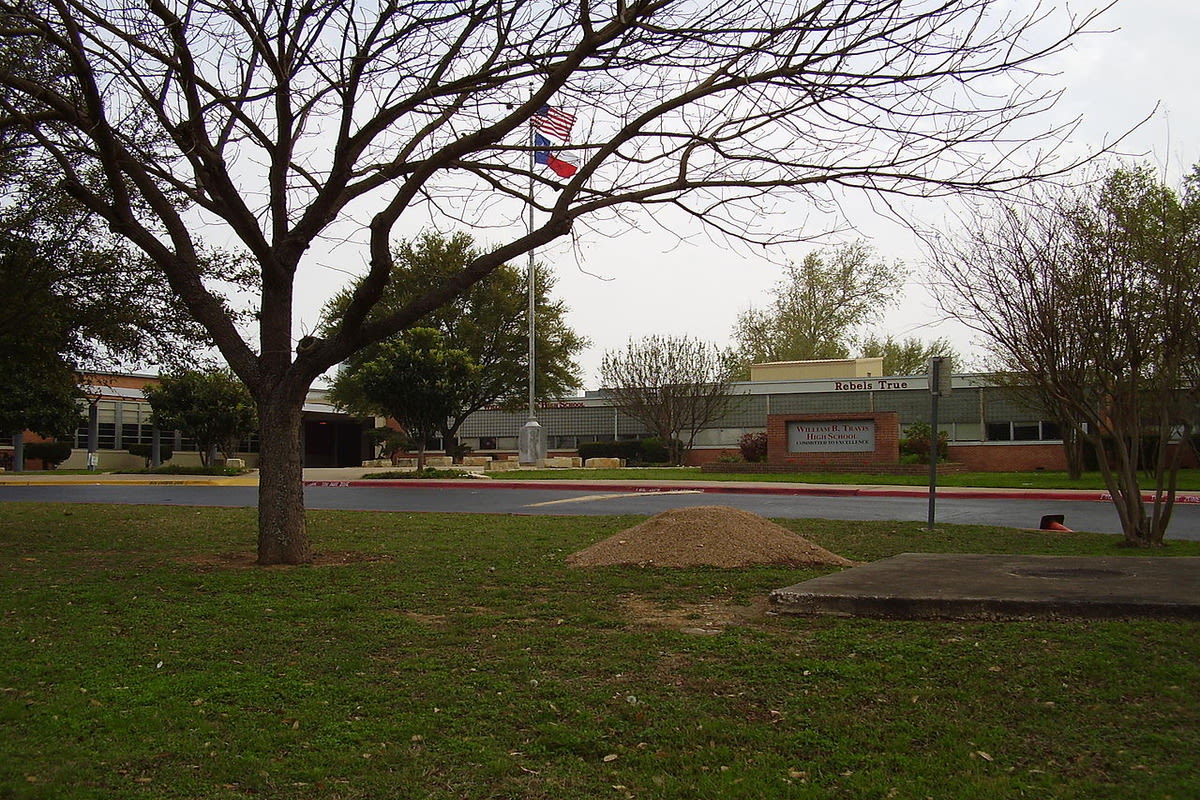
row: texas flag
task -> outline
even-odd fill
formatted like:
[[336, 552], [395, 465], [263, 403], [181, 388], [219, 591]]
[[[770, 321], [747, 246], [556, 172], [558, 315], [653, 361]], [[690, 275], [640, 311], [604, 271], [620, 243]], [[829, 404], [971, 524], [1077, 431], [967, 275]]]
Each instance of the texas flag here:
[[534, 141], [536, 149], [534, 153], [535, 163], [546, 165], [558, 176], [564, 178], [569, 178], [577, 172], [577, 166], [559, 158], [549, 151], [552, 142], [539, 134], [534, 134]]

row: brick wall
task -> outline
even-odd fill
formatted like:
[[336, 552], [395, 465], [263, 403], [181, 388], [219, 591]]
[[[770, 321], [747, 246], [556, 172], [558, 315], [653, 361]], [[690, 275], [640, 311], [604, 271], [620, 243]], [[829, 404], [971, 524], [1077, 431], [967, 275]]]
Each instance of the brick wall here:
[[686, 455], [685, 466], [700, 466], [707, 464], [718, 463], [722, 457], [729, 457], [741, 459], [741, 450], [736, 447], [718, 448], [693, 449]]
[[1011, 444], [1007, 443], [985, 444], [959, 444], [951, 443], [949, 447], [949, 461], [963, 464], [969, 472], [1031, 471], [1041, 469], [1055, 471], [1066, 471], [1066, 463], [1062, 446], [1057, 444]]

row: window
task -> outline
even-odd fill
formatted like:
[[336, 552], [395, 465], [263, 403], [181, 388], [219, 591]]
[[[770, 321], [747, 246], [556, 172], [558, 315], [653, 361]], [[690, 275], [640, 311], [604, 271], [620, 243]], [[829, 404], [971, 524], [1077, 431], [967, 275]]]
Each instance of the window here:
[[1014, 422], [1012, 425], [1012, 440], [1017, 441], [1036, 441], [1041, 439], [1040, 422]]
[[131, 445], [141, 444], [151, 444], [153, 427], [146, 425], [141, 425], [134, 423], [124, 423], [121, 427], [121, 437], [122, 447], [127, 450]]
[[116, 424], [113, 422], [100, 422], [98, 425], [98, 434], [97, 449], [110, 450], [115, 449], [116, 441]]
[[1010, 423], [988, 423], [986, 427], [987, 441], [1010, 441], [1012, 438], [1011, 427]]
[[983, 440], [983, 426], [977, 423], [955, 422], [952, 426], [952, 440], [961, 442], [968, 441], [979, 441]]

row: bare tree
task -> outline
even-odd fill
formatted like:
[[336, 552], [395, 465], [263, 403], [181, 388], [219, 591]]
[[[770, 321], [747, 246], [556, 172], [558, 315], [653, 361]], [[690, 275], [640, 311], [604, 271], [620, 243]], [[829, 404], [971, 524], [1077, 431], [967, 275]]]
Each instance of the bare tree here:
[[[1149, 169], [1116, 169], [1101, 183], [1079, 193], [1042, 198], [1025, 206], [1007, 206], [971, 220], [959, 240], [945, 238], [933, 250], [942, 308], [982, 334], [998, 368], [1014, 386], [1058, 416], [1060, 422], [1090, 443], [1122, 523], [1126, 543], [1142, 547], [1161, 545], [1171, 517], [1179, 462], [1197, 425], [1197, 365], [1200, 361], [1200, 321], [1194, 304], [1200, 290], [1200, 196], [1194, 175], [1183, 196], [1162, 185]], [[1143, 497], [1140, 470], [1151, 474], [1153, 496], [1148, 506]]]
[[623, 350], [605, 352], [600, 369], [601, 379], [614, 404], [630, 417], [641, 422], [667, 446], [674, 464], [680, 464], [691, 449], [698, 432], [722, 417], [736, 398], [730, 391], [730, 381], [734, 366], [733, 354], [719, 350], [715, 345], [685, 336], [662, 336], [652, 335], [636, 341], [631, 339]]
[[[1052, 107], [1056, 95], [1037, 88], [1036, 63], [1062, 48], [1094, 19], [1035, 9], [1022, 17], [1001, 0], [948, 0], [911, 5], [888, 0], [802, 4], [774, 0], [561, 2], [526, 0], [409, 0], [393, 3], [212, 3], [207, 0], [148, 0], [143, 6], [107, 0], [0, 0], [0, 132], [29, 158], [59, 176], [59, 186], [149, 256], [255, 397], [261, 423], [259, 563], [302, 562], [311, 558], [301, 493], [300, 421], [305, 392], [315, 378], [365, 345], [407, 328], [509, 260], [572, 232], [577, 223], [641, 206], [674, 208], [731, 237], [760, 242], [788, 241], [795, 234], [767, 228], [770, 206], [783, 196], [827, 200], [832, 188], [915, 194], [1003, 189], [1069, 166], [1017, 154], [1032, 128], [1022, 122]], [[531, 206], [537, 222], [380, 317], [370, 315], [392, 280], [392, 231], [401, 220], [446, 216], [461, 222], [520, 220]], [[339, 321], [322, 337], [296, 337], [296, 277], [325, 239], [361, 247], [365, 271]], [[258, 268], [261, 287], [252, 303], [258, 329], [252, 335], [239, 328], [220, 283], [202, 272], [197, 236], [202, 232], [211, 240], [236, 242]], [[530, 144], [527, 125], [547, 104], [576, 113], [578, 128], [549, 159], [545, 145]], [[1036, 138], [1058, 141], [1059, 130]]]

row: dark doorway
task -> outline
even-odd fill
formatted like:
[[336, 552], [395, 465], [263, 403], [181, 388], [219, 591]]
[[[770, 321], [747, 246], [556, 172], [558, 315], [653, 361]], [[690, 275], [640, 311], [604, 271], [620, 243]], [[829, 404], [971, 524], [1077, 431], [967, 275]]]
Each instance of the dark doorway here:
[[358, 467], [369, 454], [369, 449], [363, 433], [363, 426], [358, 423], [327, 419], [306, 419], [303, 428], [304, 467]]

